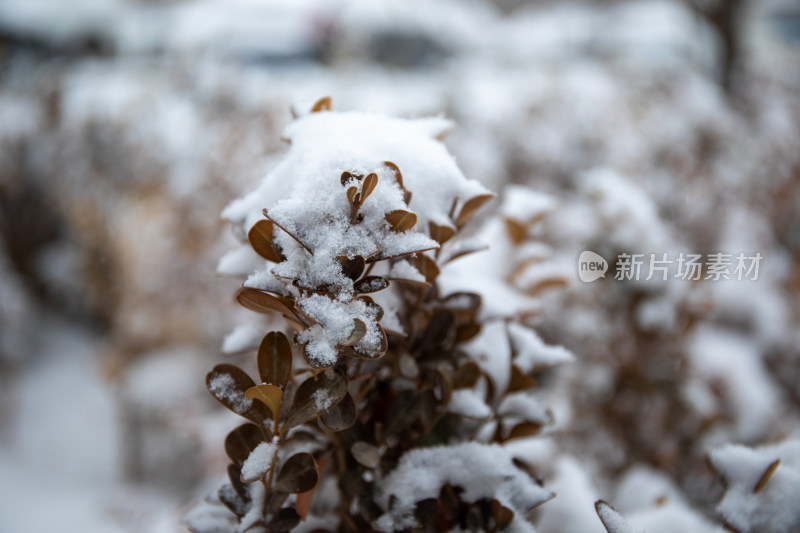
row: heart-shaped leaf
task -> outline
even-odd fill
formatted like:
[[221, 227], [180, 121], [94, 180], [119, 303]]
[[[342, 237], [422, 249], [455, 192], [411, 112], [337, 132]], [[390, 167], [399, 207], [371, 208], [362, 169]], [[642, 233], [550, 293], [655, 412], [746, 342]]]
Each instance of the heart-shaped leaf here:
[[496, 196], [493, 194], [481, 194], [466, 201], [462, 207], [456, 220], [456, 227], [460, 228], [468, 222], [474, 215], [480, 207]]
[[259, 374], [263, 383], [274, 385], [283, 389], [288, 381], [292, 366], [292, 352], [290, 343], [284, 334], [280, 332], [270, 332], [263, 338], [258, 350], [257, 361]]
[[317, 375], [306, 380], [299, 386], [295, 394], [291, 410], [286, 425], [290, 428], [314, 419], [336, 406], [347, 394], [347, 378], [339, 372], [331, 371], [331, 377], [327, 376], [327, 372], [322, 372]]
[[274, 225], [272, 221], [268, 220], [260, 220], [251, 227], [248, 233], [248, 240], [252, 248], [262, 257], [270, 261], [280, 263], [283, 259], [273, 246]]
[[366, 263], [364, 257], [360, 255], [356, 255], [352, 259], [345, 256], [340, 256], [336, 258], [337, 262], [340, 264], [343, 274], [354, 281], [358, 280], [358, 279], [364, 271]]
[[455, 229], [451, 226], [439, 225], [430, 220], [429, 225], [429, 231], [431, 238], [438, 242], [440, 245], [443, 244], [452, 238], [455, 233]]
[[313, 456], [308, 453], [298, 453], [289, 458], [282, 467], [276, 481], [276, 490], [287, 493], [300, 493], [308, 491], [312, 489], [316, 486], [318, 480], [317, 465]]
[[228, 434], [225, 440], [225, 449], [226, 453], [233, 463], [240, 467], [259, 443], [263, 441], [265, 436], [261, 429], [256, 424], [248, 423], [237, 427]]
[[415, 267], [425, 278], [428, 283], [432, 283], [440, 273], [440, 269], [434, 260], [424, 254], [420, 253], [415, 255], [413, 258], [413, 263]]
[[350, 394], [346, 394], [344, 398], [334, 407], [327, 412], [322, 414], [320, 418], [327, 427], [334, 431], [342, 431], [349, 428], [355, 423], [357, 416], [357, 409], [355, 403]]
[[385, 214], [385, 218], [390, 225], [392, 231], [400, 233], [404, 232], [414, 227], [417, 221], [417, 215], [412, 212], [404, 210], [394, 210]]
[[210, 393], [223, 405], [235, 413], [257, 423], [261, 423], [269, 417], [269, 410], [262, 404], [246, 397], [245, 392], [255, 385], [251, 378], [242, 370], [234, 365], [226, 364], [219, 364], [206, 375], [206, 385]]
[[257, 400], [269, 408], [273, 416], [273, 420], [279, 420], [280, 405], [283, 392], [282, 389], [274, 385], [265, 384], [262, 384], [251, 387], [245, 391], [245, 397], [252, 399]]

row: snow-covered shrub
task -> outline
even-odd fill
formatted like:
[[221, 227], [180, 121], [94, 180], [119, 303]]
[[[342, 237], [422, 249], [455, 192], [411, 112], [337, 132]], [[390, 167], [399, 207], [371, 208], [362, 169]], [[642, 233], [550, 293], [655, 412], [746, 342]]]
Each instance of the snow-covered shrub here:
[[[256, 190], [231, 204], [223, 214], [239, 230], [244, 244], [220, 260], [219, 271], [245, 279], [235, 298], [245, 308], [264, 315], [264, 322], [239, 328], [225, 341], [226, 352], [256, 352], [258, 380], [233, 364], [218, 364], [207, 376], [207, 389], [226, 407], [249, 421], [230, 432], [225, 442], [229, 479], [212, 499], [186, 518], [192, 531], [288, 531], [296, 526], [317, 531], [483, 530], [533, 531], [528, 512], [554, 496], [537, 479], [534, 469], [510, 443], [538, 435], [552, 422], [552, 413], [535, 394], [537, 372], [572, 358], [564, 348], [546, 346], [536, 333], [517, 321], [542, 283], [526, 282], [537, 290], [515, 296], [512, 273], [528, 272], [531, 261], [507, 264], [472, 277], [450, 264], [483, 248], [470, 236], [470, 220], [494, 195], [476, 181], [465, 178], [440, 140], [451, 125], [444, 119], [403, 120], [362, 113], [330, 112], [330, 101], [323, 98], [284, 131], [290, 150]], [[544, 198], [517, 190], [484, 225], [492, 245], [530, 255], [529, 228], [546, 214], [549, 203]], [[486, 290], [513, 296], [504, 303], [495, 297], [488, 309], [482, 306]], [[474, 290], [452, 289], [459, 279]]]

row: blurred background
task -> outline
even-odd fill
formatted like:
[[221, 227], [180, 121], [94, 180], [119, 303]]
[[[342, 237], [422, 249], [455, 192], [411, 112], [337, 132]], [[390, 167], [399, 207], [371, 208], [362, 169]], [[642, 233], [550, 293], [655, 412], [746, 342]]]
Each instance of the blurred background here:
[[[722, 489], [702, 462], [710, 446], [732, 441], [758, 445], [796, 433], [800, 414], [800, 2], [793, 0], [598, 0], [594, 1], [348, 0], [0, 0], [0, 532], [179, 532], [181, 515], [224, 472], [223, 434], [235, 423], [204, 391], [203, 376], [219, 359], [223, 338], [234, 326], [252, 319], [231, 300], [237, 281], [214, 276], [217, 260], [237, 241], [218, 217], [225, 204], [255, 186], [282, 154], [281, 131], [291, 121], [290, 106], [330, 95], [335, 109], [376, 111], [401, 116], [447, 115], [458, 124], [446, 143], [466, 175], [501, 193], [513, 183], [552, 195], [558, 206], [538, 230], [540, 239], [563, 261], [565, 282], [556, 290], [520, 286], [543, 303], [531, 322], [548, 342], [565, 345], [578, 361], [557, 376], [562, 420], [557, 445], [591, 472], [599, 495], [614, 490], [633, 466], [654, 470], [678, 486], [699, 514], [710, 515]], [[574, 259], [586, 248], [612, 259], [619, 252], [760, 252], [765, 257], [759, 282], [635, 284], [605, 280], [590, 286], [576, 282]], [[569, 486], [563, 486], [553, 512], [573, 506]], [[542, 517], [541, 532], [558, 532], [558, 520]]]

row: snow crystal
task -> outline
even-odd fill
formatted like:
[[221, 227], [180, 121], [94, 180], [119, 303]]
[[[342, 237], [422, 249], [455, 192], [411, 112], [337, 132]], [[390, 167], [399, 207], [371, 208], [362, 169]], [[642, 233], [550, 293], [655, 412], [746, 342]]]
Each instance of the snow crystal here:
[[298, 300], [298, 305], [303, 312], [318, 323], [298, 334], [298, 341], [306, 345], [306, 354], [319, 363], [326, 366], [334, 364], [337, 359], [338, 350], [336, 346], [346, 341], [353, 331], [355, 319], [361, 320], [367, 327], [367, 334], [353, 347], [361, 353], [376, 353], [380, 348], [382, 337], [376, 320], [377, 315], [375, 310], [362, 301], [355, 300], [349, 304], [344, 303], [319, 294], [314, 294], [308, 297]]
[[510, 377], [511, 348], [504, 321], [496, 320], [485, 324], [478, 335], [463, 345], [464, 351], [470, 355], [492, 381], [495, 388], [495, 396], [497, 397], [508, 388]]
[[236, 383], [232, 376], [225, 373], [218, 373], [210, 379], [208, 386], [209, 390], [215, 397], [227, 400], [237, 414], [241, 415], [247, 412], [253, 405], [253, 400], [246, 397], [235, 388]]
[[496, 498], [505, 506], [515, 511], [513, 526], [518, 531], [533, 531], [532, 527], [523, 519], [527, 510], [551, 498], [552, 493], [536, 484], [531, 476], [514, 465], [511, 454], [499, 445], [489, 445], [472, 442], [454, 445], [415, 449], [406, 453], [401, 459], [396, 469], [378, 483], [379, 501], [386, 510], [391, 494], [396, 498], [392, 510], [380, 517], [376, 524], [380, 530], [393, 531], [415, 526], [414, 507], [416, 502], [427, 498], [438, 497], [441, 487], [446, 483], [465, 489], [461, 499], [469, 502], [484, 498]]
[[314, 400], [316, 409], [319, 411], [326, 411], [336, 402], [336, 398], [331, 396], [328, 390], [322, 389], [317, 389], [312, 395], [312, 399]]
[[497, 409], [498, 414], [508, 417], [513, 417], [543, 424], [548, 422], [552, 419], [552, 414], [546, 406], [527, 392], [518, 392], [506, 396]]
[[252, 480], [261, 478], [268, 473], [274, 460], [277, 449], [277, 443], [278, 439], [276, 436], [272, 442], [261, 442], [249, 455], [243, 464], [241, 470], [243, 479]]

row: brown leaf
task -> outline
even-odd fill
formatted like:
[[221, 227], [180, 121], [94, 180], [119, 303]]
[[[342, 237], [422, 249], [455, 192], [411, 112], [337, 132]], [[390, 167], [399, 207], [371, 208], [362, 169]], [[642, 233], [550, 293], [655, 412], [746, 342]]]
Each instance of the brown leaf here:
[[425, 278], [428, 283], [432, 283], [440, 273], [440, 269], [434, 260], [424, 254], [416, 254], [413, 259], [416, 268]]
[[250, 454], [265, 438], [265, 434], [257, 425], [250, 423], [246, 423], [232, 430], [226, 437], [224, 445], [226, 453], [233, 463], [239, 467], [243, 464]]
[[437, 224], [430, 220], [429, 225], [429, 231], [431, 238], [438, 242], [440, 245], [443, 244], [452, 238], [455, 233], [455, 229], [453, 227], [441, 225], [441, 226]]
[[491, 504], [491, 514], [494, 519], [495, 529], [497, 531], [502, 531], [514, 520], [514, 512], [510, 509], [502, 505], [496, 498]]
[[781, 462], [781, 459], [775, 459], [766, 469], [756, 484], [753, 489], [753, 493], [757, 493], [762, 490], [777, 469]]
[[380, 276], [368, 276], [354, 284], [354, 290], [359, 293], [363, 294], [368, 293], [377, 292], [386, 288], [389, 286], [389, 282], [384, 278]]
[[470, 322], [465, 324], [459, 325], [456, 330], [455, 343], [460, 343], [465, 342], [473, 338], [479, 334], [481, 330], [481, 326], [480, 323], [474, 322]]
[[341, 266], [342, 272], [345, 276], [355, 281], [359, 278], [364, 271], [366, 263], [364, 257], [361, 255], [357, 255], [352, 258], [349, 258], [345, 256], [338, 256], [336, 259]]
[[323, 111], [331, 111], [331, 99], [329, 96], [325, 96], [316, 101], [312, 107], [310, 111], [311, 113], [315, 113]]
[[524, 242], [527, 237], [528, 230], [527, 227], [513, 219], [504, 218], [508, 235], [513, 244], [518, 246]]
[[247, 487], [241, 480], [241, 468], [235, 464], [229, 464], [227, 471], [229, 480], [233, 488], [242, 499], [248, 502], [250, 501], [249, 489]]
[[328, 377], [327, 372], [322, 372], [317, 375], [306, 380], [299, 386], [295, 394], [291, 410], [286, 423], [288, 429], [314, 419], [336, 406], [346, 396], [348, 382], [346, 377], [342, 374], [334, 371], [332, 377]]
[[346, 186], [347, 183], [351, 180], [356, 177], [354, 174], [349, 171], [345, 171], [341, 174], [340, 181], [342, 186]]
[[362, 320], [358, 319], [353, 319], [353, 329], [351, 333], [347, 339], [340, 344], [347, 346], [351, 346], [356, 344], [366, 335], [367, 331], [367, 326]]
[[261, 403], [252, 401], [245, 396], [245, 391], [254, 386], [252, 379], [242, 370], [234, 365], [226, 364], [219, 364], [206, 375], [206, 385], [210, 393], [223, 405], [235, 413], [256, 423], [260, 423], [269, 418], [269, 410]]
[[269, 522], [267, 529], [268, 533], [286, 533], [292, 530], [299, 524], [301, 517], [295, 508], [287, 507], [280, 510]]
[[455, 389], [466, 388], [470, 388], [474, 386], [478, 379], [483, 374], [480, 368], [474, 361], [468, 361], [460, 366], [453, 375], [453, 386]]
[[284, 388], [291, 372], [292, 364], [292, 352], [290, 343], [284, 334], [280, 332], [270, 332], [263, 338], [258, 350], [257, 361], [259, 374], [262, 382]]
[[360, 204], [363, 204], [367, 198], [374, 190], [378, 183], [378, 177], [376, 173], [369, 173], [364, 179], [362, 183]]
[[460, 228], [466, 224], [474, 215], [480, 207], [496, 196], [493, 194], [481, 194], [466, 201], [462, 207], [456, 220], [456, 227]]
[[510, 381], [507, 392], [513, 392], [527, 390], [535, 386], [536, 382], [531, 376], [522, 373], [516, 365], [512, 365]]
[[260, 313], [277, 312], [299, 321], [299, 317], [292, 307], [289, 306], [288, 301], [285, 301], [267, 292], [248, 287], [241, 287], [237, 292], [235, 296], [238, 303], [249, 310]]
[[504, 441], [536, 435], [541, 431], [543, 425], [533, 422], [523, 422], [514, 426], [508, 436]]
[[230, 484], [225, 484], [218, 490], [218, 499], [233, 513], [240, 518], [246, 514], [248, 506], [247, 507], [248, 502], [241, 495], [237, 493], [234, 487]]
[[267, 406], [273, 414], [273, 420], [278, 420], [279, 418], [280, 406], [283, 392], [282, 389], [274, 385], [261, 384], [251, 387], [245, 391], [245, 397], [252, 399], [257, 400]]
[[300, 493], [308, 491], [312, 489], [316, 486], [318, 480], [317, 465], [313, 456], [308, 453], [298, 453], [289, 458], [282, 467], [278, 475], [275, 488], [280, 492], [289, 493]]
[[334, 431], [342, 431], [349, 428], [355, 423], [357, 416], [357, 409], [355, 403], [350, 394], [346, 394], [344, 398], [333, 408], [326, 413], [324, 413], [319, 417], [327, 427]]
[[358, 463], [368, 468], [376, 469], [380, 462], [380, 455], [377, 447], [362, 441], [356, 441], [351, 447], [351, 453]]
[[404, 210], [394, 210], [385, 214], [385, 218], [389, 223], [392, 231], [400, 233], [404, 232], [414, 227], [417, 221], [417, 217], [415, 213]]
[[262, 214], [269, 220], [277, 227], [283, 231], [293, 239], [310, 254], [313, 255], [313, 251], [303, 242], [302, 242], [298, 236], [289, 231], [278, 222], [271, 217], [268, 213], [267, 209], [262, 209]]
[[351, 186], [346, 190], [346, 194], [348, 201], [350, 204], [354, 204], [358, 203], [356, 196], [358, 189], [356, 186]]
[[352, 347], [355, 356], [368, 359], [375, 359], [383, 356], [388, 348], [388, 339], [385, 330], [378, 324], [377, 329], [380, 336], [380, 344], [377, 350], [373, 352], [366, 352], [360, 347], [357, 344]]
[[248, 233], [248, 240], [252, 248], [262, 257], [270, 261], [280, 263], [283, 259], [273, 246], [273, 235], [274, 225], [272, 221], [268, 220], [260, 220], [251, 227]]
[[390, 161], [385, 161], [384, 164], [387, 167], [392, 171], [398, 184], [401, 189], [405, 190], [403, 182], [402, 174], [398, 166], [394, 163]]

